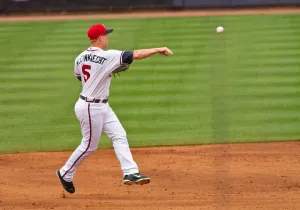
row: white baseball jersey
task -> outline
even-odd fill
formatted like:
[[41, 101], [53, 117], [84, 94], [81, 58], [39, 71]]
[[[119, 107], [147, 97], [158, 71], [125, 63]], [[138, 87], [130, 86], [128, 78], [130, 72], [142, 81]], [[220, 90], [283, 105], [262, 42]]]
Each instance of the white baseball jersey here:
[[104, 99], [108, 98], [112, 71], [122, 64], [122, 59], [123, 51], [113, 50], [109, 50], [105, 51], [97, 47], [90, 47], [83, 52], [75, 59], [74, 72], [75, 76], [81, 76], [82, 86], [83, 86], [81, 94], [82, 95], [91, 99], [95, 98], [96, 99]]

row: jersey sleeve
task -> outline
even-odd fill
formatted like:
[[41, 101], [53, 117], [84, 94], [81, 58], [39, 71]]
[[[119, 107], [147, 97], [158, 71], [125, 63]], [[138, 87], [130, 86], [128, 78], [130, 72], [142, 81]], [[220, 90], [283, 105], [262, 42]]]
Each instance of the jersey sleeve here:
[[125, 51], [122, 55], [122, 63], [124, 63], [131, 64], [133, 61], [133, 51]]
[[108, 55], [108, 64], [107, 73], [111, 73], [118, 67], [123, 63], [122, 58], [122, 57], [124, 53], [124, 51], [114, 50], [109, 50], [107, 51]]
[[76, 77], [80, 77], [81, 76], [80, 71], [79, 65], [77, 65], [77, 59], [75, 59], [74, 68], [74, 74]]

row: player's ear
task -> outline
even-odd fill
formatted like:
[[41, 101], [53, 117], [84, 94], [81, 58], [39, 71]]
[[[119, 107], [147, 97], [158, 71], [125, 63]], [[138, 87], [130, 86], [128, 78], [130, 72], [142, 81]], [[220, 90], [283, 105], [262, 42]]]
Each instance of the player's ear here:
[[102, 42], [102, 36], [99, 36], [97, 41], [100, 42]]

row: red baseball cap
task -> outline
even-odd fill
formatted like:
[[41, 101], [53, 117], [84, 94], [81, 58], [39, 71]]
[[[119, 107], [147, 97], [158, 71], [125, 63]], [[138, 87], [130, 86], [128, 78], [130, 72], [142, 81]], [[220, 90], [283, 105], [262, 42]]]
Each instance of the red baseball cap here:
[[91, 26], [88, 31], [87, 34], [90, 40], [92, 40], [96, 39], [100, 36], [108, 34], [114, 31], [112, 30], [114, 29], [106, 29], [106, 27], [102, 24], [97, 24], [92, 26]]

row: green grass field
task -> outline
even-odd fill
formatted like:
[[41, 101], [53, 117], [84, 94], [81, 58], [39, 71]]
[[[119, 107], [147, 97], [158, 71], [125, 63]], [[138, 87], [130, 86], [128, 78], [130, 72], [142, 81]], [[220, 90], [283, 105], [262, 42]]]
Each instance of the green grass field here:
[[[167, 46], [173, 50], [174, 57], [155, 56], [145, 60], [135, 62], [130, 71], [122, 74], [121, 77], [113, 78], [111, 89], [110, 104], [126, 129], [131, 147], [162, 145], [173, 145], [290, 140], [300, 139], [300, 41], [300, 15], [248, 15], [239, 16], [192, 17], [106, 20], [88, 20], [16, 23], [0, 23], [0, 38], [1, 50], [0, 55], [1, 71], [0, 84], [2, 91], [0, 102], [0, 153], [39, 151], [73, 150], [81, 141], [80, 127], [74, 113], [74, 106], [81, 89], [81, 84], [73, 75], [73, 63], [76, 56], [89, 46], [86, 31], [93, 23], [104, 22], [108, 28], [114, 28], [115, 32], [110, 35], [110, 48], [124, 50]], [[99, 144], [101, 148], [112, 147], [110, 142], [104, 134]], [[219, 36], [214, 30], [219, 25], [224, 26], [225, 32]]]

